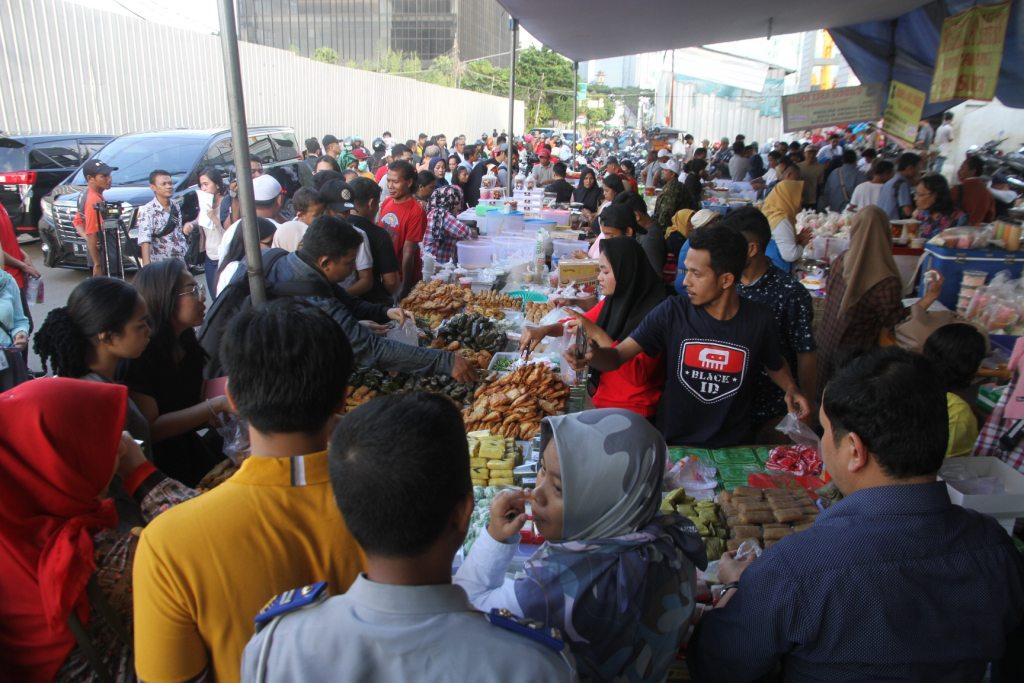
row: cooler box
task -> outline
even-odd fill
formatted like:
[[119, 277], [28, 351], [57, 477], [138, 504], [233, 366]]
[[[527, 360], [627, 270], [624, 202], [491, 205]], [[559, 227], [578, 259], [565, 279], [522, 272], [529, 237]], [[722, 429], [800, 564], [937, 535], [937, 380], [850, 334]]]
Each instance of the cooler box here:
[[999, 271], [1008, 270], [1014, 278], [1020, 278], [1024, 267], [1024, 251], [1013, 252], [999, 249], [973, 249], [969, 250], [950, 248], [928, 244], [925, 248], [919, 275], [919, 295], [925, 289], [924, 276], [928, 270], [935, 270], [941, 273], [945, 279], [939, 299], [949, 310], [956, 310], [963, 272], [968, 270], [985, 272], [989, 275], [988, 280]]

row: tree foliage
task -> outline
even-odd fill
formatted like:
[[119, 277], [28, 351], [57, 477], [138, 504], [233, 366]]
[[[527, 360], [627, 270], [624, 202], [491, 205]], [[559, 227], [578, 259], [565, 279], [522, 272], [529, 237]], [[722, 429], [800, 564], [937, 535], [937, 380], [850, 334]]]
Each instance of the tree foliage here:
[[331, 64], [338, 64], [340, 59], [338, 54], [333, 48], [322, 46], [315, 49], [312, 59], [315, 61]]

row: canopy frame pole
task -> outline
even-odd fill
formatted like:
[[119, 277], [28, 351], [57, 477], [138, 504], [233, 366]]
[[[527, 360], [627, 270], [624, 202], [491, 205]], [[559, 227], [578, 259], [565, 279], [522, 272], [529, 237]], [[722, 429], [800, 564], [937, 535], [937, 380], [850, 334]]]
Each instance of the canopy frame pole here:
[[507, 140], [507, 197], [511, 199], [513, 195], [514, 181], [512, 160], [514, 148], [514, 127], [516, 72], [519, 30], [519, 20], [513, 17], [509, 20], [512, 40], [509, 87], [509, 116]]
[[574, 60], [573, 65], [574, 80], [573, 109], [573, 140], [571, 146], [571, 169], [577, 170], [576, 152], [578, 143], [578, 117], [579, 95], [579, 75], [578, 70], [579, 62]]
[[233, 0], [221, 0], [218, 4], [222, 55], [227, 87], [227, 96], [232, 135], [233, 158], [237, 182], [237, 189], [242, 217], [239, 231], [244, 242], [251, 301], [255, 307], [266, 303], [266, 296], [251, 170], [245, 109]]

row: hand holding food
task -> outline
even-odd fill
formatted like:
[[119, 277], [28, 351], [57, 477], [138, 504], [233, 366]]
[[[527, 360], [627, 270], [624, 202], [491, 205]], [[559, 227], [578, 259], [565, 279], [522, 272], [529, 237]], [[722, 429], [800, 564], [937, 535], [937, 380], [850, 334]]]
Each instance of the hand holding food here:
[[525, 509], [527, 498], [526, 494], [521, 490], [506, 490], [498, 494], [492, 503], [488, 525], [488, 532], [494, 540], [504, 543], [518, 535], [527, 521], [527, 515]]

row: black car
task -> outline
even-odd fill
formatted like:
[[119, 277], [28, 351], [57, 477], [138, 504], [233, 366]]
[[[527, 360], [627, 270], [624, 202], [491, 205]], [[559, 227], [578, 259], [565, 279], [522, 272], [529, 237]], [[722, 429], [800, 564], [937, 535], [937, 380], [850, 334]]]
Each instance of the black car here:
[[109, 135], [69, 133], [57, 135], [0, 136], [0, 202], [11, 218], [17, 232], [37, 233], [41, 212], [41, 199], [114, 137]]
[[[121, 202], [124, 233], [122, 241], [127, 268], [138, 267], [137, 231], [135, 225], [138, 209], [153, 199], [148, 180], [150, 172], [157, 169], [167, 170], [174, 180], [175, 190], [172, 200], [180, 206], [184, 220], [193, 220], [198, 214], [199, 208], [196, 193], [199, 171], [208, 166], [222, 169], [229, 178], [234, 176], [231, 135], [228, 129], [202, 130], [177, 129], [119, 136], [98, 151], [95, 156], [116, 169], [112, 175], [112, 187], [104, 192], [105, 202]], [[79, 168], [75, 174], [53, 190], [42, 203], [43, 216], [39, 226], [46, 266], [87, 269], [86, 243], [72, 225], [80, 195], [87, 188], [83, 171]], [[302, 161], [294, 130], [282, 127], [255, 127], [249, 129], [250, 156], [264, 163], [264, 171], [278, 179], [289, 198], [300, 186], [311, 183], [311, 173]]]

